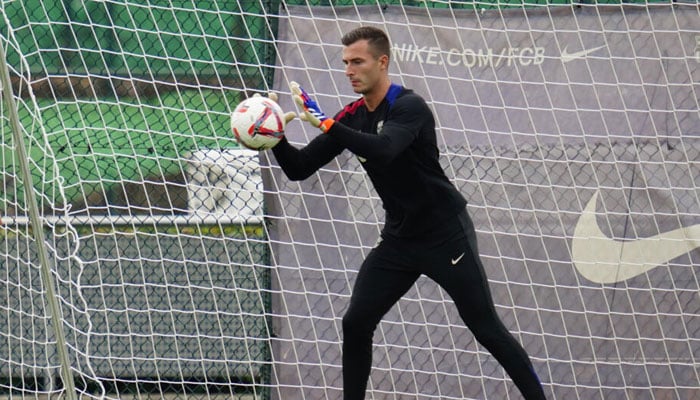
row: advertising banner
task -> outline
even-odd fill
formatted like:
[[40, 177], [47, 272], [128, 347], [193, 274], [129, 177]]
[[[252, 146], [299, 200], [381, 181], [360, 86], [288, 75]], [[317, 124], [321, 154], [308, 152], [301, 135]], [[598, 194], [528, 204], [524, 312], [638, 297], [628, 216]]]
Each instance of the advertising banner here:
[[[700, 325], [687, 319], [700, 313], [697, 276], [700, 259], [700, 212], [697, 193], [700, 155], [700, 83], [700, 15], [696, 7], [570, 7], [480, 12], [386, 6], [379, 13], [377, 7], [289, 7], [280, 21], [275, 87], [284, 110], [295, 108], [288, 95], [287, 82], [298, 81], [330, 115], [357, 97], [344, 74], [340, 37], [348, 30], [366, 24], [386, 29], [392, 41], [391, 78], [423, 96], [435, 113], [443, 166], [468, 200], [494, 297], [506, 325], [519, 336], [546, 382], [610, 390], [610, 394], [625, 387], [698, 388], [697, 373], [690, 346], [700, 334]], [[292, 295], [284, 298], [285, 313], [317, 316], [322, 321], [313, 332], [328, 343], [322, 361], [334, 365], [324, 377], [339, 385], [340, 322], [358, 267], [376, 240], [383, 220], [381, 204], [355, 157], [346, 152], [304, 183], [291, 182], [277, 169], [268, 183], [274, 195], [272, 212], [280, 218], [272, 235], [283, 293], [301, 291], [327, 294], [311, 304]], [[386, 318], [374, 341], [384, 348], [376, 362], [406, 362], [404, 353], [392, 354], [407, 333], [390, 322], [405, 321], [439, 326], [421, 347], [474, 349], [471, 339], [451, 335], [446, 327], [460, 322], [455, 310], [441, 308], [445, 295], [431, 282], [422, 280]], [[302, 146], [319, 132], [295, 121], [286, 134], [295, 145]], [[281, 337], [296, 337], [307, 328], [292, 321], [279, 327]], [[478, 374], [454, 359], [439, 368]], [[296, 364], [288, 376], [281, 367], [277, 379], [299, 375]], [[372, 381], [380, 387], [386, 378], [375, 370]], [[482, 385], [478, 378], [469, 383], [455, 381], [453, 390], [461, 385]], [[280, 355], [290, 355], [288, 342], [282, 341]], [[318, 357], [315, 347], [308, 355], [295, 354], [302, 359]]]

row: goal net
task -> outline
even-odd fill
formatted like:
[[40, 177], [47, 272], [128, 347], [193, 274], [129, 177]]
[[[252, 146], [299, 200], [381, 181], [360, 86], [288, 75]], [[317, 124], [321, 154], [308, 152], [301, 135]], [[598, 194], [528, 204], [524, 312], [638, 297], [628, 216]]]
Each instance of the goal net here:
[[[238, 102], [255, 93], [278, 92], [284, 110], [294, 110], [287, 82], [298, 81], [330, 115], [356, 98], [343, 73], [340, 38], [345, 31], [366, 24], [387, 30], [392, 41], [391, 78], [423, 96], [435, 113], [442, 166], [466, 199], [479, 236], [479, 248], [499, 315], [526, 350], [551, 399], [690, 399], [700, 397], [700, 110], [700, 11], [693, 1], [569, 1], [565, 0], [419, 1], [121, 1], [0, 1], [1, 78], [0, 137], [0, 398], [131, 398], [337, 399], [342, 397], [341, 323], [359, 266], [378, 239], [384, 216], [381, 202], [356, 157], [347, 151], [304, 182], [289, 182], [270, 153], [239, 149], [229, 129], [229, 114]], [[423, 277], [384, 318], [375, 334], [368, 399], [521, 399], [497, 361], [474, 340], [446, 293]], [[299, 147], [319, 133], [296, 120], [288, 125], [287, 138]]]

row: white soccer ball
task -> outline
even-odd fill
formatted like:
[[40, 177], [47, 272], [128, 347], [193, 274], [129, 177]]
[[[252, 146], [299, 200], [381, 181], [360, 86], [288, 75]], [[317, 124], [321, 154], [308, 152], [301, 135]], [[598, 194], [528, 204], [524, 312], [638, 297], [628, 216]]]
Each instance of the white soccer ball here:
[[276, 102], [269, 98], [261, 96], [254, 96], [243, 101], [233, 111], [231, 117], [231, 128], [237, 141], [242, 145], [250, 149], [257, 150], [263, 150], [272, 148], [281, 140], [284, 135], [285, 123], [284, 112]]

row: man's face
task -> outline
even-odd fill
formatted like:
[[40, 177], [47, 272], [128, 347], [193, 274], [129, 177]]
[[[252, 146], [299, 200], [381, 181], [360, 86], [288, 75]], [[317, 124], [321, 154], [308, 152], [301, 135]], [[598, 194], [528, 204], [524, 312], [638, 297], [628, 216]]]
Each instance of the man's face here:
[[367, 40], [360, 40], [350, 45], [343, 48], [342, 59], [345, 66], [345, 74], [349, 79], [355, 93], [362, 94], [367, 94], [371, 92], [386, 72], [388, 62], [388, 58], [385, 54], [376, 59], [369, 47]]

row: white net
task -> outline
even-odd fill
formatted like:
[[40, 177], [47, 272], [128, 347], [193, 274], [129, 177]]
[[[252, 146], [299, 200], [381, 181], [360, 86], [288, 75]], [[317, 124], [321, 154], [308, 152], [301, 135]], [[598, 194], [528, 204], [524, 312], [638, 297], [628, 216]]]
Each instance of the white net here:
[[[348, 151], [303, 182], [289, 182], [269, 152], [255, 153], [238, 149], [229, 130], [229, 113], [240, 100], [257, 92], [278, 91], [283, 109], [293, 109], [286, 83], [299, 81], [330, 115], [355, 98], [342, 72], [340, 36], [348, 30], [366, 23], [387, 30], [393, 43], [391, 79], [420, 93], [436, 113], [442, 166], [466, 198], [478, 232], [480, 249], [499, 314], [527, 351], [550, 399], [692, 399], [700, 396], [700, 306], [698, 272], [700, 261], [700, 10], [689, 2], [517, 2], [345, 2], [117, 1], [44, 2], [2, 1], [1, 38], [14, 102], [1, 104], [0, 289], [0, 396], [70, 396], [62, 377], [73, 376], [76, 397], [321, 399], [342, 397], [341, 322], [359, 265], [377, 240], [383, 221], [383, 207], [358, 161]], [[520, 395], [493, 357], [475, 342], [447, 295], [430, 280], [422, 278], [378, 325], [368, 399], [518, 399]], [[298, 121], [289, 124], [287, 138], [300, 147], [318, 133]], [[38, 243], [25, 188], [37, 202], [46, 243]], [[13, 134], [13, 112], [27, 150], [23, 155]], [[55, 297], [40, 271], [50, 268]], [[21, 173], [23, 159], [31, 170], [31, 185]], [[48, 250], [48, 264], [40, 258], [40, 247]], [[55, 299], [61, 315], [50, 313]], [[60, 331], [51, 324], [60, 317]]]

